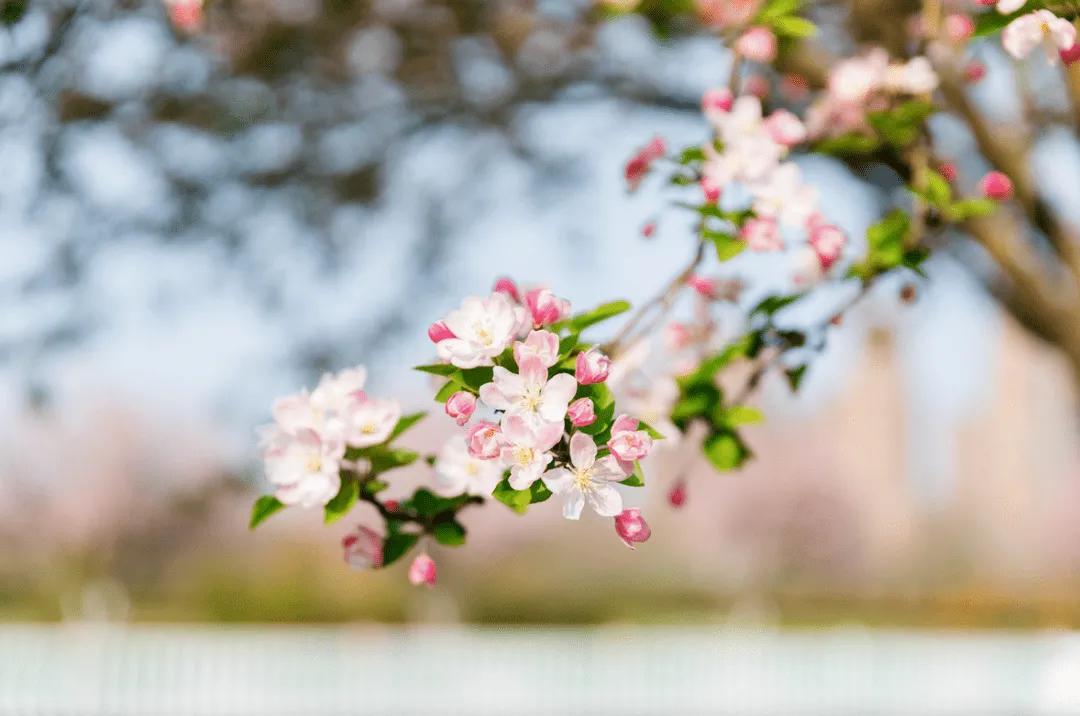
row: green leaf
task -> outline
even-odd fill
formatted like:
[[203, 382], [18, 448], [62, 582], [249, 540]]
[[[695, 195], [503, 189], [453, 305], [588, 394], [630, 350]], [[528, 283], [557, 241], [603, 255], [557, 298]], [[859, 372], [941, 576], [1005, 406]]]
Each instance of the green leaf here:
[[770, 317], [790, 305], [802, 299], [806, 294], [804, 293], [784, 295], [777, 295], [769, 296], [757, 304], [750, 312], [750, 316], [761, 314]]
[[425, 488], [419, 488], [414, 494], [412, 498], [402, 505], [403, 508], [415, 511], [420, 517], [432, 517], [457, 510], [468, 499], [464, 495], [451, 498], [446, 498], [435, 494]]
[[407, 553], [419, 541], [419, 535], [408, 533], [395, 532], [387, 537], [384, 541], [383, 550], [383, 567], [387, 567], [395, 562]]
[[542, 480], [537, 480], [531, 485], [529, 490], [530, 494], [530, 503], [535, 504], [543, 502], [549, 499], [553, 494]]
[[638, 420], [639, 424], [638, 429], [644, 431], [654, 440], [661, 440], [665, 439], [665, 436], [643, 421]]
[[401, 416], [391, 433], [385, 442], [387, 443], [391, 442], [427, 416], [426, 410]]
[[274, 495], [265, 495], [258, 498], [253, 505], [249, 525], [249, 529], [253, 529], [269, 517], [285, 507]]
[[685, 165], [704, 161], [705, 157], [703, 149], [695, 146], [683, 150], [677, 158], [678, 163]]
[[798, 392], [809, 366], [804, 364], [799, 366], [788, 369], [784, 371], [790, 387], [793, 392]]
[[633, 473], [619, 484], [634, 487], [641, 487], [645, 485], [644, 475], [639, 462], [635, 462]]
[[947, 213], [949, 218], [954, 221], [962, 221], [972, 218], [979, 218], [991, 215], [997, 210], [998, 205], [995, 201], [984, 198], [976, 198], [957, 201], [950, 206]]
[[449, 520], [435, 524], [432, 531], [433, 538], [440, 544], [446, 546], [460, 546], [466, 543], [466, 530], [460, 523], [455, 520]]
[[749, 451], [735, 433], [724, 431], [715, 433], [707, 438], [703, 445], [703, 452], [715, 468], [722, 471], [732, 470], [742, 465], [750, 455]]
[[431, 364], [429, 365], [424, 365], [416, 366], [412, 369], [414, 370], [440, 376], [450, 376], [456, 373], [459, 369], [455, 366], [448, 364]]
[[434, 396], [434, 401], [441, 403], [445, 403], [450, 397], [464, 388], [458, 381], [450, 380], [445, 383]]
[[780, 18], [794, 14], [802, 7], [802, 0], [771, 0], [764, 5], [759, 13], [755, 22], [758, 24], [767, 24]]
[[592, 424], [579, 428], [580, 431], [590, 435], [597, 436], [609, 429], [614, 418], [615, 404], [614, 395], [605, 383], [598, 383], [589, 385], [579, 386], [577, 397], [587, 397], [592, 400], [597, 418]]
[[474, 392], [477, 392], [482, 385], [492, 382], [493, 378], [493, 367], [489, 366], [475, 367], [477, 368], [462, 369], [460, 373], [460, 382]]
[[817, 34], [818, 28], [813, 22], [804, 18], [796, 16], [779, 17], [772, 22], [772, 26], [778, 36], [796, 39], [808, 38]]
[[372, 496], [376, 495], [389, 487], [388, 483], [375, 479], [368, 479], [363, 482], [361, 486], [362, 494]]
[[728, 426], [734, 428], [744, 425], [757, 424], [764, 421], [764, 417], [760, 410], [751, 406], [739, 405], [727, 407], [723, 412], [723, 423]]
[[366, 457], [371, 463], [371, 471], [376, 474], [411, 465], [419, 458], [419, 453], [406, 449], [389, 447], [385, 445], [379, 445], [361, 450], [361, 457]]
[[702, 231], [704, 237], [715, 245], [718, 259], [722, 262], [727, 261], [739, 255], [745, 250], [747, 246], [746, 242], [728, 233], [709, 230]]
[[850, 133], [822, 140], [813, 145], [813, 151], [839, 157], [869, 155], [880, 149], [881, 143], [877, 138], [858, 133]]
[[626, 301], [620, 300], [603, 304], [590, 311], [579, 314], [570, 318], [567, 324], [573, 332], [580, 332], [593, 325], [623, 313], [631, 309], [631, 304]]
[[330, 524], [342, 518], [357, 502], [360, 491], [358, 480], [351, 479], [343, 479], [338, 493], [324, 507], [324, 524]]
[[1028, 2], [1018, 10], [1008, 15], [1004, 15], [993, 10], [975, 15], [975, 31], [974, 36], [979, 37], [991, 35], [1000, 31], [1018, 17], [1040, 7], [1038, 2]]
[[869, 113], [868, 118], [871, 125], [881, 138], [896, 149], [906, 148], [918, 138], [926, 120], [934, 111], [933, 104], [920, 100], [910, 100], [890, 110]]
[[496, 487], [492, 494], [495, 499], [511, 508], [515, 512], [519, 514], [524, 514], [532, 502], [532, 495], [531, 490], [516, 490], [509, 486], [508, 478], [504, 478]]
[[952, 188], [946, 179], [939, 173], [933, 170], [926, 170], [926, 183], [925, 191], [921, 192], [926, 201], [937, 208], [944, 209], [948, 207], [952, 199]]
[[562, 356], [569, 356], [570, 352], [577, 346], [580, 337], [578, 333], [571, 333], [571, 334], [561, 339], [559, 343], [559, 354]]

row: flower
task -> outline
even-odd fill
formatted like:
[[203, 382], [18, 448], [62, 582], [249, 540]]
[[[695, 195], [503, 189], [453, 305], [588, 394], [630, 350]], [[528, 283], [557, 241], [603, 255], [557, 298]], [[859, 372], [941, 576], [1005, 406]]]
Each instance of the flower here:
[[820, 281], [824, 274], [819, 254], [811, 246], [807, 245], [796, 249], [790, 253], [790, 257], [793, 283], [798, 287], [805, 288], [813, 285]]
[[486, 421], [479, 421], [469, 428], [466, 434], [466, 441], [468, 453], [475, 458], [486, 460], [492, 460], [498, 456], [502, 446], [502, 438], [499, 426]]
[[538, 480], [553, 458], [549, 450], [562, 438], [563, 428], [562, 422], [531, 422], [518, 415], [507, 415], [502, 422], [503, 447], [500, 452], [500, 459], [504, 467], [510, 467], [509, 485], [516, 490], [526, 489]]
[[814, 216], [808, 224], [809, 237], [807, 241], [817, 254], [823, 271], [828, 271], [840, 256], [846, 243], [846, 235], [836, 226], [826, 223], [820, 217]]
[[977, 83], [985, 77], [987, 70], [986, 65], [981, 62], [976, 60], [972, 60], [964, 67], [963, 74], [964, 80], [971, 85]]
[[519, 366], [529, 357], [537, 358], [546, 368], [552, 367], [558, 360], [559, 354], [559, 337], [552, 332], [532, 330], [525, 341], [516, 343], [513, 349], [515, 360]]
[[641, 232], [643, 237], [647, 238], [651, 238], [655, 233], [657, 227], [655, 222], [651, 221], [642, 226]]
[[268, 480], [277, 487], [275, 495], [283, 504], [307, 507], [327, 504], [340, 490], [340, 462], [344, 454], [345, 447], [343, 442], [329, 436], [325, 438], [313, 429], [303, 427], [295, 432], [288, 432], [274, 426], [265, 440], [266, 448], [264, 455]]
[[408, 576], [410, 583], [414, 586], [421, 586], [434, 587], [437, 579], [437, 569], [434, 561], [427, 553], [421, 553], [413, 560], [408, 571]]
[[828, 82], [828, 92], [831, 98], [843, 104], [856, 105], [863, 105], [871, 94], [875, 92], [883, 85], [889, 62], [887, 53], [878, 47], [862, 56], [845, 59], [836, 64], [830, 72]]
[[564, 497], [563, 516], [568, 519], [579, 519], [586, 501], [598, 515], [609, 517], [614, 517], [622, 512], [622, 497], [613, 485], [625, 477], [609, 456], [596, 461], [597, 447], [590, 436], [577, 431], [570, 439], [570, 466], [556, 468], [543, 473], [542, 478], [547, 487], [554, 493]]
[[378, 444], [387, 440], [401, 416], [401, 407], [398, 401], [390, 399], [366, 399], [354, 403], [348, 412], [345, 439], [348, 445], [361, 448]]
[[958, 170], [955, 163], [947, 161], [942, 163], [937, 167], [938, 171], [945, 180], [950, 183], [955, 182], [958, 177]]
[[980, 181], [980, 190], [986, 198], [1001, 201], [1007, 200], [1013, 196], [1013, 184], [1009, 177], [1001, 172], [995, 171], [991, 171], [984, 176]]
[[[999, 0], [996, 4], [996, 9], [1000, 14], [1007, 15], [1015, 12], [1022, 8], [1026, 1], [1027, 0]], [[992, 1], [983, 3], [987, 5], [994, 5], [995, 3]]]
[[703, 94], [701, 102], [703, 114], [707, 116], [720, 113], [725, 113], [731, 110], [734, 102], [734, 97], [730, 89], [725, 88], [712, 89], [708, 90]]
[[646, 432], [638, 429], [639, 421], [626, 415], [620, 415], [613, 424], [611, 430], [611, 437], [607, 445], [619, 466], [625, 474], [633, 473], [633, 463], [646, 457], [652, 449], [653, 443], [651, 436]]
[[594, 347], [582, 352], [577, 355], [575, 366], [575, 378], [579, 384], [586, 385], [604, 382], [609, 375], [611, 360], [598, 349]]
[[886, 73], [885, 80], [886, 87], [895, 93], [917, 95], [929, 93], [936, 89], [939, 83], [939, 78], [928, 58], [918, 56], [903, 64], [890, 65]]
[[445, 413], [454, 420], [461, 427], [466, 424], [474, 412], [476, 407], [476, 398], [473, 394], [466, 391], [458, 391], [449, 397], [445, 404]]
[[686, 482], [680, 478], [672, 487], [667, 494], [667, 499], [670, 506], [676, 509], [681, 508], [685, 503], [687, 494], [686, 489]]
[[749, 29], [740, 36], [735, 44], [735, 51], [747, 59], [764, 64], [770, 63], [777, 57], [777, 39], [775, 34], [766, 27], [757, 26]]
[[472, 455], [463, 436], [458, 433], [445, 442], [436, 459], [434, 469], [436, 478], [434, 487], [435, 491], [444, 496], [456, 496], [462, 494], [485, 497], [490, 495], [502, 479], [503, 469], [495, 460], [479, 458]]
[[344, 552], [344, 559], [351, 566], [356, 569], [380, 568], [383, 564], [383, 537], [371, 529], [365, 526], [358, 526], [355, 530], [345, 535], [341, 542]]
[[428, 331], [428, 336], [431, 341], [437, 344], [441, 341], [456, 337], [453, 333], [446, 325], [443, 321], [437, 321], [429, 326]]
[[1053, 59], [1056, 53], [1071, 48], [1077, 41], [1077, 31], [1071, 22], [1055, 15], [1050, 11], [1042, 9], [1021, 16], [1009, 23], [1002, 32], [1002, 44], [1006, 51], [1016, 59], [1022, 59], [1041, 44], [1047, 48], [1049, 58]]
[[624, 173], [630, 191], [636, 190], [649, 171], [653, 162], [666, 154], [666, 145], [663, 139], [655, 136], [647, 145], [636, 152], [627, 163]]
[[336, 374], [324, 374], [316, 388], [311, 394], [311, 404], [315, 409], [333, 411], [339, 413], [345, 413], [351, 404], [365, 399], [363, 388], [366, 382], [367, 372], [365, 367], [358, 366], [353, 368], [346, 369]]
[[596, 421], [597, 417], [595, 413], [594, 404], [590, 398], [584, 397], [573, 402], [569, 405], [567, 415], [574, 427], [584, 427], [589, 425]]
[[721, 194], [721, 187], [716, 184], [713, 180], [708, 177], [703, 177], [700, 181], [700, 185], [706, 203], [711, 204], [715, 204], [719, 201]]
[[186, 32], [195, 32], [201, 28], [204, 16], [203, 0], [164, 0], [170, 20], [177, 29]]
[[614, 518], [615, 532], [625, 545], [635, 550], [635, 544], [647, 541], [651, 535], [651, 529], [642, 516], [639, 508], [630, 508], [623, 511]]
[[975, 23], [970, 16], [960, 13], [953, 13], [946, 16], [943, 23], [946, 38], [951, 42], [957, 44], [962, 44], [972, 37], [976, 29]]
[[686, 284], [703, 298], [711, 299], [715, 298], [716, 288], [715, 282], [711, 279], [695, 274], [691, 274], [686, 280]]
[[563, 373], [557, 374], [548, 379], [548, 369], [537, 357], [527, 357], [519, 366], [520, 374], [515, 374], [500, 366], [494, 368], [493, 381], [480, 387], [480, 399], [494, 409], [506, 411], [508, 415], [521, 415], [534, 420], [562, 423], [567, 411], [569, 402], [578, 388], [573, 376]]
[[514, 281], [506, 277], [501, 277], [494, 283], [493, 292], [502, 293], [506, 295], [516, 303], [521, 303], [520, 294]]
[[815, 188], [803, 182], [801, 171], [797, 165], [789, 162], [779, 166], [766, 180], [753, 188], [754, 198], [753, 208], [759, 218], [776, 218], [783, 223], [793, 226], [801, 226], [817, 209], [817, 192]]
[[791, 112], [780, 108], [771, 114], [764, 121], [764, 126], [770, 137], [777, 143], [786, 147], [792, 147], [805, 141], [807, 137], [807, 129], [801, 120]]
[[1080, 42], [1075, 42], [1070, 47], [1061, 49], [1059, 55], [1065, 65], [1070, 65], [1080, 60]]
[[740, 236], [751, 250], [758, 252], [766, 252], [779, 251], [783, 249], [783, 242], [780, 235], [779, 227], [775, 219], [768, 218], [750, 219], [746, 221], [740, 232]]
[[549, 290], [541, 288], [530, 291], [526, 294], [525, 303], [533, 322], [534, 327], [538, 328], [555, 323], [570, 314], [570, 302], [556, 296]]
[[521, 317], [514, 303], [503, 293], [495, 293], [486, 298], [470, 297], [465, 299], [460, 308], [450, 313], [444, 320], [444, 324], [454, 337], [440, 339], [436, 345], [439, 357], [460, 368], [469, 368], [493, 364], [493, 358], [499, 355], [515, 337]]

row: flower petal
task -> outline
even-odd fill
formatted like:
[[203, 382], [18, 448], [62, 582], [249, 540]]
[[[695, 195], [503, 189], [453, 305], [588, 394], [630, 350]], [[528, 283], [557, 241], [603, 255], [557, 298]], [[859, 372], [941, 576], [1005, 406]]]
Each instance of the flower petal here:
[[585, 500], [584, 495], [579, 491], [575, 490], [568, 493], [563, 508], [563, 516], [567, 519], [575, 520], [579, 519], [584, 506]]
[[561, 373], [554, 376], [549, 380], [544, 388], [540, 403], [538, 407], [538, 412], [544, 420], [562, 422], [565, 417], [569, 403], [577, 392], [577, 383], [572, 375]]
[[609, 483], [595, 483], [593, 489], [588, 492], [588, 501], [590, 505], [599, 515], [607, 517], [613, 517], [619, 515], [622, 511], [623, 502], [620, 493]]
[[556, 494], [560, 494], [565, 492], [573, 485], [573, 475], [567, 468], [555, 468], [542, 474], [541, 478], [550, 491]]

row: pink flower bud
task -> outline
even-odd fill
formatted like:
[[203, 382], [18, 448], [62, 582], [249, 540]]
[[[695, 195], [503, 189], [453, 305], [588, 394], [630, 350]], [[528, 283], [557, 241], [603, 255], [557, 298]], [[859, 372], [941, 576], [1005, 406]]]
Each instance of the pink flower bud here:
[[808, 242], [817, 254], [823, 271], [827, 271], [839, 258], [846, 244], [846, 235], [838, 228], [829, 224], [820, 224], [813, 227], [810, 232]]
[[631, 191], [635, 191], [649, 171], [653, 162], [666, 154], [666, 145], [663, 139], [655, 136], [647, 145], [630, 158], [625, 168], [625, 178]]
[[793, 147], [805, 141], [807, 137], [807, 131], [802, 121], [795, 115], [789, 111], [780, 109], [773, 112], [764, 122], [764, 127], [774, 141], [786, 147]]
[[589, 425], [596, 421], [597, 417], [594, 410], [594, 405], [592, 400], [588, 398], [581, 398], [569, 404], [567, 415], [574, 427], [584, 427]]
[[700, 182], [706, 204], [715, 204], [719, 201], [721, 194], [721, 188], [711, 179], [707, 177], [703, 177]]
[[486, 421], [480, 421], [470, 427], [465, 435], [469, 454], [475, 458], [488, 460], [498, 457], [502, 446], [502, 436], [498, 426]]
[[672, 486], [667, 495], [668, 502], [671, 507], [678, 509], [684, 505], [686, 500], [686, 482], [680, 479]]
[[167, 0], [166, 5], [170, 20], [177, 29], [186, 32], [194, 32], [201, 28], [203, 21], [203, 0]]
[[645, 431], [637, 430], [639, 423], [636, 419], [622, 415], [617, 418], [612, 427], [611, 432], [612, 436], [607, 445], [612, 454], [619, 463], [624, 472], [628, 474], [633, 471], [633, 463], [646, 457], [652, 449], [653, 442], [651, 436]]
[[345, 561], [355, 569], [376, 569], [381, 567], [383, 563], [383, 537], [366, 526], [358, 526], [355, 530], [345, 535], [342, 540]]
[[716, 113], [725, 113], [731, 111], [734, 101], [734, 97], [730, 89], [726, 88], [720, 88], [718, 89], [711, 89], [705, 92], [702, 97], [702, 110], [706, 115]]
[[958, 171], [956, 165], [951, 162], [943, 162], [938, 167], [938, 171], [945, 180], [950, 183], [955, 182], [958, 176]]
[[750, 28], [739, 37], [735, 44], [736, 51], [748, 60], [765, 64], [770, 63], [777, 57], [777, 39], [774, 33], [766, 27], [759, 26]]
[[1068, 48], [1059, 50], [1059, 54], [1061, 59], [1065, 65], [1070, 65], [1080, 60], [1080, 42], [1076, 42]]
[[716, 296], [716, 286], [714, 280], [695, 274], [687, 278], [687, 285], [701, 296], [708, 299], [714, 299]]
[[569, 315], [570, 305], [567, 300], [557, 297], [549, 289], [534, 289], [526, 294], [525, 303], [528, 310], [531, 315], [534, 327], [538, 328], [555, 323]]
[[586, 385], [604, 382], [607, 378], [610, 370], [611, 360], [596, 348], [592, 348], [578, 354], [575, 366], [575, 378], [579, 384]]
[[643, 237], [647, 238], [651, 238], [655, 234], [656, 230], [656, 223], [651, 221], [642, 226], [641, 232]]
[[391, 499], [387, 499], [389, 500], [385, 500], [383, 504], [386, 509], [392, 512], [396, 512], [400, 507], [399, 501]]
[[438, 343], [444, 340], [456, 337], [454, 333], [449, 329], [443, 321], [437, 321], [428, 328], [428, 336], [431, 341], [435, 343]]
[[974, 84], [982, 80], [986, 76], [986, 65], [976, 60], [973, 60], [964, 67], [963, 75], [966, 82], [970, 84]]
[[512, 279], [505, 277], [498, 278], [494, 285], [493, 291], [499, 293], [504, 293], [516, 303], [520, 303], [520, 296], [517, 285]]
[[445, 404], [445, 413], [454, 420], [461, 427], [466, 424], [474, 412], [476, 407], [476, 398], [473, 394], [466, 391], [459, 391], [451, 395]]
[[961, 44], [965, 42], [974, 35], [976, 29], [975, 24], [971, 17], [964, 14], [955, 13], [947, 15], [944, 19], [943, 26], [946, 39], [951, 42], [957, 44]]
[[437, 579], [437, 570], [435, 562], [430, 556], [425, 553], [421, 553], [415, 558], [410, 566], [408, 573], [409, 580], [412, 585], [434, 587]]
[[991, 171], [983, 177], [980, 183], [980, 189], [983, 195], [987, 198], [999, 201], [1007, 200], [1013, 196], [1013, 183], [1006, 174], [996, 171]]
[[614, 518], [615, 530], [619, 538], [631, 549], [635, 549], [635, 544], [647, 541], [651, 535], [651, 529], [640, 513], [640, 508], [631, 508], [622, 511], [619, 515]]
[[783, 250], [783, 243], [777, 221], [771, 218], [747, 219], [740, 232], [740, 236], [751, 250], [757, 252], [771, 252]]

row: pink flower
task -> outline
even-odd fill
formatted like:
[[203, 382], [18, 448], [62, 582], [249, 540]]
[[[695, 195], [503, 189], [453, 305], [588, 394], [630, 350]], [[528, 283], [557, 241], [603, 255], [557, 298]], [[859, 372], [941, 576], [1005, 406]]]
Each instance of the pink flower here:
[[706, 203], [711, 204], [715, 204], [719, 201], [721, 194], [721, 187], [712, 179], [706, 176], [701, 179], [700, 184], [704, 197]]
[[610, 359], [596, 348], [590, 348], [589, 350], [579, 353], [576, 360], [575, 369], [575, 378], [579, 384], [586, 385], [604, 382], [607, 378], [610, 370], [611, 363]]
[[578, 520], [586, 501], [601, 516], [614, 517], [622, 512], [622, 497], [613, 485], [624, 478], [623, 473], [610, 457], [596, 460], [597, 447], [591, 436], [577, 431], [571, 438], [569, 447], [570, 457], [570, 466], [557, 468], [545, 472], [542, 477], [545, 484], [553, 493], [564, 497], [563, 516], [568, 519]]
[[469, 428], [466, 434], [466, 441], [469, 454], [476, 458], [488, 460], [498, 457], [503, 443], [501, 432], [498, 426], [486, 421], [480, 421]]
[[1013, 184], [1009, 177], [1001, 172], [995, 171], [991, 171], [982, 178], [980, 182], [980, 190], [985, 197], [993, 200], [1002, 201], [1010, 199], [1013, 194]]
[[381, 567], [383, 563], [383, 537], [366, 526], [358, 526], [355, 530], [343, 536], [341, 544], [343, 548], [345, 561], [355, 569], [376, 569]]
[[962, 44], [972, 37], [976, 29], [974, 21], [968, 15], [957, 13], [946, 15], [943, 25], [946, 38], [951, 42], [957, 44]]
[[973, 60], [965, 66], [963, 73], [964, 79], [968, 84], [975, 84], [982, 80], [986, 74], [986, 67], [983, 63], [976, 60]]
[[651, 238], [655, 234], [656, 230], [656, 223], [651, 221], [642, 226], [641, 232], [643, 237], [647, 238]]
[[777, 57], [777, 39], [774, 33], [766, 27], [758, 26], [749, 29], [740, 36], [735, 44], [735, 50], [744, 57], [752, 61], [765, 64], [770, 63]]
[[525, 341], [519, 342], [514, 345], [514, 354], [515, 360], [519, 366], [525, 362], [527, 358], [533, 357], [539, 360], [546, 368], [550, 368], [558, 361], [559, 353], [559, 339], [557, 335], [548, 331], [534, 331], [530, 332]]
[[642, 516], [639, 508], [630, 508], [623, 511], [614, 518], [615, 530], [619, 538], [631, 549], [635, 549], [635, 544], [647, 541], [651, 535], [651, 529]]
[[167, 9], [170, 20], [177, 29], [187, 32], [197, 31], [202, 26], [203, 18], [203, 0], [166, 0]]
[[716, 297], [716, 286], [713, 280], [693, 273], [686, 281], [687, 285], [704, 298], [713, 299]]
[[520, 374], [515, 374], [500, 366], [494, 368], [492, 382], [482, 385], [479, 391], [481, 400], [494, 409], [506, 411], [507, 415], [521, 415], [532, 421], [562, 424], [570, 401], [578, 388], [574, 377], [564, 373], [558, 373], [548, 378], [548, 369], [537, 357], [527, 357], [519, 366]]
[[415, 558], [410, 566], [408, 573], [408, 577], [411, 584], [415, 586], [421, 586], [434, 587], [437, 579], [437, 570], [435, 562], [430, 556], [425, 553], [421, 553]]
[[839, 228], [830, 224], [820, 223], [815, 223], [810, 229], [808, 242], [817, 254], [823, 271], [827, 271], [839, 258], [846, 243], [846, 236]]
[[455, 338], [454, 334], [446, 325], [443, 321], [437, 321], [428, 328], [428, 336], [431, 341], [435, 343], [438, 343], [444, 340]]
[[494, 283], [493, 291], [505, 294], [515, 302], [520, 304], [521, 300], [517, 285], [512, 279], [505, 277], [501, 277]]
[[570, 309], [570, 302], [556, 296], [549, 290], [542, 288], [532, 290], [527, 293], [525, 299], [525, 304], [532, 318], [534, 327], [538, 328], [555, 323], [569, 315]]
[[682, 507], [685, 503], [687, 494], [685, 481], [680, 479], [672, 486], [667, 495], [668, 502], [671, 507], [678, 509]]
[[266, 437], [264, 454], [267, 478], [275, 487], [275, 497], [284, 504], [308, 507], [327, 504], [340, 490], [340, 461], [344, 455], [345, 445], [340, 439], [322, 435], [310, 428], [302, 428], [294, 432], [287, 432], [276, 426], [270, 428]]
[[646, 146], [638, 151], [628, 162], [625, 168], [625, 177], [630, 191], [635, 191], [649, 171], [653, 162], [666, 154], [666, 145], [663, 139], [655, 136]]
[[441, 495], [449, 497], [465, 494], [483, 497], [490, 496], [503, 477], [503, 467], [495, 460], [478, 458], [470, 454], [464, 436], [460, 433], [452, 436], [444, 444], [434, 463], [435, 477], [434, 489]]
[[401, 416], [401, 407], [398, 401], [390, 399], [367, 399], [352, 404], [346, 415], [346, 426], [345, 439], [348, 445], [362, 448], [378, 444], [387, 440]]
[[1062, 51], [1069, 49], [1077, 42], [1077, 30], [1070, 21], [1058, 17], [1048, 10], [1041, 9], [1016, 18], [1002, 31], [1002, 43], [1005, 50], [1016, 59], [1023, 59], [1033, 50], [1041, 45], [1047, 48], [1049, 58]]
[[790, 111], [780, 109], [773, 112], [764, 122], [764, 127], [774, 141], [786, 147], [792, 147], [805, 141], [807, 137], [807, 131], [802, 121]]
[[459, 391], [451, 395], [445, 404], [445, 413], [454, 420], [461, 427], [466, 424], [474, 412], [476, 407], [476, 398], [473, 394], [466, 391]]
[[439, 341], [435, 346], [439, 357], [457, 367], [464, 368], [492, 365], [494, 357], [499, 356], [517, 335], [519, 326], [523, 319], [524, 310], [518, 306], [505, 294], [497, 292], [485, 298], [467, 297], [460, 307], [447, 315], [445, 323], [454, 336]]
[[783, 245], [777, 221], [771, 218], [748, 219], [741, 229], [740, 236], [751, 250], [758, 252], [782, 251]]
[[734, 96], [730, 89], [724, 88], [712, 89], [708, 90], [703, 94], [701, 102], [703, 113], [708, 116], [712, 114], [729, 112], [732, 108], [734, 101]]
[[589, 398], [583, 397], [571, 403], [568, 409], [568, 417], [574, 427], [585, 427], [595, 422], [597, 418], [595, 413], [593, 401]]
[[633, 473], [633, 463], [646, 457], [652, 449], [653, 441], [647, 432], [638, 430], [639, 421], [626, 415], [621, 415], [615, 421], [611, 430], [611, 438], [607, 444], [612, 454], [625, 474]]
[[1074, 42], [1070, 47], [1061, 49], [1058, 54], [1065, 65], [1070, 65], [1080, 60], [1080, 43]]
[[549, 451], [563, 436], [563, 422], [547, 422], [531, 421], [520, 415], [505, 415], [502, 425], [503, 445], [499, 456], [503, 466], [510, 469], [509, 485], [516, 490], [528, 489], [541, 476], [553, 457]]
[[958, 171], [956, 165], [952, 162], [942, 162], [938, 167], [938, 171], [945, 180], [950, 183], [955, 182], [958, 176]]

